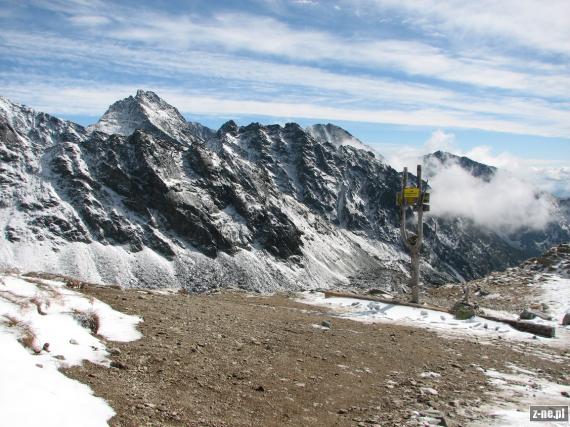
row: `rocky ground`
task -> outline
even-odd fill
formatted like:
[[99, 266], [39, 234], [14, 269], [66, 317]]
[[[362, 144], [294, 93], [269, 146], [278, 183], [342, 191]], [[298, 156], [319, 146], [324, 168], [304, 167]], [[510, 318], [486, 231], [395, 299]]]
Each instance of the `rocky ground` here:
[[[329, 316], [325, 310], [298, 303], [288, 295], [266, 296], [232, 292], [195, 295], [85, 286], [81, 291], [110, 304], [122, 312], [143, 316], [144, 321], [139, 328], [144, 338], [123, 344], [112, 343], [112, 369], [88, 363], [65, 371], [67, 375], [89, 385], [97, 395], [106, 399], [118, 414], [109, 422], [113, 426], [243, 426], [257, 425], [372, 426], [424, 425], [419, 420], [429, 416], [436, 425], [468, 425], [484, 417], [479, 407], [491, 399], [493, 388], [486, 379], [485, 370], [494, 369], [505, 371], [510, 364], [540, 372], [542, 378], [561, 383], [570, 376], [569, 352], [559, 349], [544, 349], [551, 357], [543, 357], [497, 339], [484, 345], [475, 338], [460, 339], [444, 338], [426, 330], [386, 324], [365, 324]], [[331, 329], [322, 328], [322, 322], [330, 322]]]
[[[570, 277], [570, 244], [562, 244], [552, 248], [541, 256], [529, 259], [518, 266], [504, 271], [494, 272], [482, 278], [468, 282], [466, 286], [469, 290], [469, 297], [471, 302], [482, 307], [519, 314], [526, 309], [533, 309], [548, 312], [548, 307], [538, 307], [537, 301], [540, 300], [541, 284], [549, 280], [551, 273], [561, 277]], [[424, 297], [425, 301], [444, 307], [449, 307], [450, 302], [459, 301], [464, 295], [464, 287], [454, 284], [429, 289]]]

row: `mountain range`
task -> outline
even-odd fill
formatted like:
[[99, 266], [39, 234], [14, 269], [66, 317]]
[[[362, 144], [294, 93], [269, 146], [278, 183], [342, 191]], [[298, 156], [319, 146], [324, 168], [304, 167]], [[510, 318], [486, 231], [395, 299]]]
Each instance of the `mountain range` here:
[[[295, 123], [239, 126], [231, 119], [216, 130], [186, 120], [179, 111], [152, 92], [139, 90], [136, 95], [113, 103], [96, 124], [86, 127], [42, 113], [0, 97], [0, 267], [70, 274], [84, 280], [154, 288], [172, 286], [199, 292], [224, 287], [262, 291], [355, 286], [391, 288], [400, 286], [406, 279], [408, 258], [400, 242], [398, 212], [395, 201], [401, 177], [380, 155], [339, 126], [317, 124], [305, 129]], [[422, 272], [425, 282], [436, 284], [479, 277], [489, 272], [511, 266], [558, 243], [570, 241], [567, 207], [560, 201], [557, 216], [545, 230], [522, 232], [515, 245], [511, 237], [477, 226], [465, 218], [441, 218], [430, 214], [426, 220]], [[432, 155], [440, 162], [457, 162], [482, 179], [490, 179], [494, 168], [438, 151]]]

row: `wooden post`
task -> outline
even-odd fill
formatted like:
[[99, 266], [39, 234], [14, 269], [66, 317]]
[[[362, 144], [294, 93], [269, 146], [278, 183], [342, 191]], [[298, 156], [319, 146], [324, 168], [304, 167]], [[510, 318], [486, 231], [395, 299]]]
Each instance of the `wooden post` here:
[[404, 193], [407, 187], [408, 177], [408, 171], [405, 167], [402, 176], [402, 193], [400, 207], [400, 225], [401, 237], [405, 246], [409, 251], [411, 259], [411, 277], [409, 283], [412, 291], [411, 302], [415, 303], [419, 303], [420, 253], [423, 237], [423, 210], [424, 192], [422, 186], [422, 172], [421, 165], [417, 165], [417, 186], [419, 195], [411, 206], [416, 208], [418, 214], [416, 234], [409, 234], [406, 227], [406, 210], [409, 205]]

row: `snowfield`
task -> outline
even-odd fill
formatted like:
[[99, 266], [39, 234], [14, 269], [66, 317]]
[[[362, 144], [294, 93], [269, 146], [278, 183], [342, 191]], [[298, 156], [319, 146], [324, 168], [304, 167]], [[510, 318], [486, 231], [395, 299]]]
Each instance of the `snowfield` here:
[[84, 296], [68, 288], [61, 282], [8, 274], [0, 274], [0, 376], [0, 412], [3, 424], [13, 426], [107, 426], [107, 421], [116, 413], [104, 400], [93, 395], [89, 387], [63, 375], [58, 368], [77, 365], [86, 360], [109, 367], [108, 353], [104, 345], [97, 336], [114, 341], [131, 341], [142, 337], [135, 327], [142, 319], [120, 313], [98, 300]]

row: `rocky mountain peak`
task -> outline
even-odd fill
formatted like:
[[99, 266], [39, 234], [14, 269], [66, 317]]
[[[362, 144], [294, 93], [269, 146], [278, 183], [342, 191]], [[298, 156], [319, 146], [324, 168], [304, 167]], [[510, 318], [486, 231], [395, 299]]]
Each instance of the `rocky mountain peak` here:
[[317, 124], [307, 127], [306, 130], [313, 138], [322, 143], [329, 143], [337, 147], [344, 146], [351, 146], [355, 148], [360, 149], [374, 153], [376, 158], [383, 161], [385, 159], [371, 147], [365, 144], [344, 129], [331, 123], [325, 124]]
[[89, 131], [98, 131], [110, 134], [117, 134], [125, 136], [129, 136], [137, 129], [143, 130], [158, 129], [174, 139], [188, 141], [188, 130], [189, 124], [176, 108], [169, 104], [152, 91], [146, 91], [139, 89], [134, 97], [130, 96], [122, 100], [113, 103], [97, 123], [88, 127]]
[[480, 178], [486, 181], [490, 180], [496, 172], [497, 168], [473, 160], [464, 156], [460, 156], [444, 151], [439, 150], [435, 152], [424, 156], [423, 162], [425, 166], [425, 172], [428, 177], [436, 174], [438, 168], [442, 165], [450, 165], [455, 164], [466, 170], [475, 177]]
[[232, 120], [230, 120], [226, 122], [219, 128], [218, 133], [218, 135], [227, 134], [233, 135], [233, 136], [237, 135], [238, 130], [239, 128], [237, 124]]

